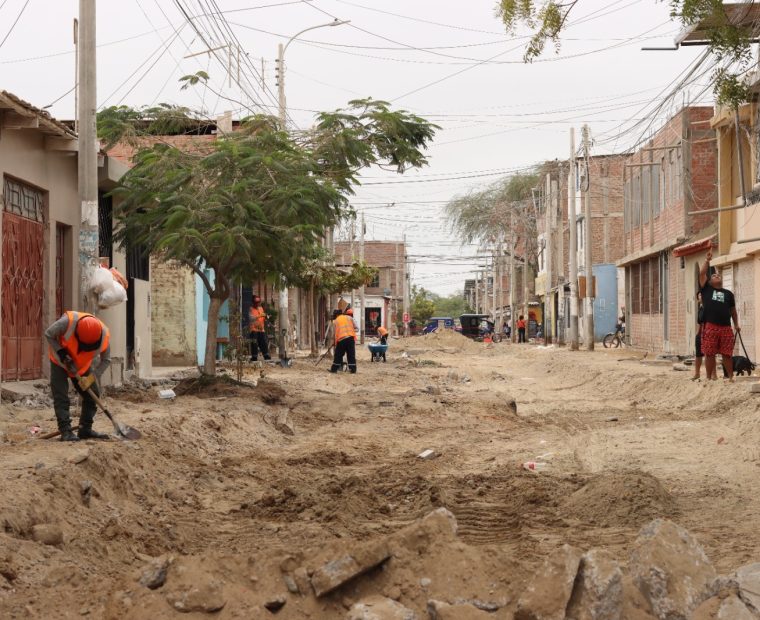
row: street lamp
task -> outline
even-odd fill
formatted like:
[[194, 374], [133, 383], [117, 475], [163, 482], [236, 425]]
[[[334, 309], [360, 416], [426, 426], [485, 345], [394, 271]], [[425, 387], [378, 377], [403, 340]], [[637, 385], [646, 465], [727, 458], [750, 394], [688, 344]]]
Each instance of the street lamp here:
[[[299, 32], [290, 38], [284, 46], [281, 42], [278, 46], [278, 91], [279, 117], [284, 129], [287, 121], [285, 90], [285, 75], [284, 54], [290, 44], [302, 34], [311, 30], [326, 27], [333, 27], [346, 24], [351, 20], [335, 20], [331, 22], [310, 27]], [[279, 319], [280, 335], [278, 341], [279, 356], [282, 361], [287, 359], [286, 343], [290, 328], [289, 313], [288, 289], [284, 285], [279, 294]], [[310, 338], [315, 338], [314, 334], [310, 334]]]

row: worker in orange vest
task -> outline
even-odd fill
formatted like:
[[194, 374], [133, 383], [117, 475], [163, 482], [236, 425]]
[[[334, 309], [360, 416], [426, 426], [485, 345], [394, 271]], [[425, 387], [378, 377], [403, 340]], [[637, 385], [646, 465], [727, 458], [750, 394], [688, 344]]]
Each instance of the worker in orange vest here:
[[347, 358], [348, 366], [350, 373], [357, 373], [355, 341], [356, 343], [356, 330], [353, 318], [353, 310], [349, 308], [344, 313], [337, 316], [333, 322], [335, 329], [335, 350], [333, 363], [330, 372], [337, 373], [342, 367], [344, 354]]
[[250, 346], [251, 356], [250, 361], [254, 362], [258, 360], [258, 353], [260, 348], [265, 360], [271, 360], [266, 333], [266, 311], [263, 307], [259, 296], [254, 296], [252, 305], [249, 311], [249, 321], [251, 341]]
[[[95, 401], [87, 392], [90, 388], [98, 397], [100, 393], [97, 381], [111, 364], [110, 349], [110, 333], [105, 324], [96, 317], [88, 313], [67, 311], [45, 331], [45, 335], [49, 345], [49, 358], [51, 362], [50, 382], [58, 428], [61, 433], [61, 441], [77, 441], [81, 439], [109, 439], [109, 435], [96, 432], [92, 427], [97, 408]], [[79, 423], [78, 436], [74, 434], [71, 424], [69, 390], [69, 378], [82, 398], [82, 407]], [[93, 371], [93, 364], [97, 356], [99, 362]]]

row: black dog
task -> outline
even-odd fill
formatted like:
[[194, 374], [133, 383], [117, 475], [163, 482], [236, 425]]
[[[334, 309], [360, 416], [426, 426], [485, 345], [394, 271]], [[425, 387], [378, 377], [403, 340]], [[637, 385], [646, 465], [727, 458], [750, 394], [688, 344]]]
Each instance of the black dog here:
[[[734, 375], [742, 375], [746, 372], [748, 376], [752, 374], [756, 366], [746, 356], [732, 356]], [[728, 373], [723, 365], [723, 371], [724, 377], [728, 377]]]

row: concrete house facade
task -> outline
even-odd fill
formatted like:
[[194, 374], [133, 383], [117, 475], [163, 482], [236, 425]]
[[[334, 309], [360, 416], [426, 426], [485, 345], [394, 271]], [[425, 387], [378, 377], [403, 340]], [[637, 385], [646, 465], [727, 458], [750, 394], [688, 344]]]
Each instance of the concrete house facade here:
[[712, 106], [683, 107], [642, 147], [626, 163], [624, 177], [624, 231], [625, 255], [616, 265], [625, 268], [625, 308], [627, 331], [632, 345], [655, 352], [684, 355], [693, 354], [693, 344], [696, 331], [696, 303], [698, 263], [703, 256], [699, 249], [702, 243], [716, 233], [716, 214], [710, 211], [718, 205], [715, 132], [711, 126]]
[[[2, 215], [0, 226], [2, 241], [0, 293], [2, 300], [2, 323], [0, 327], [0, 353], [3, 381], [36, 380], [48, 374], [47, 348], [43, 336], [44, 329], [67, 309], [79, 309], [79, 253], [78, 246], [80, 219], [77, 172], [78, 140], [74, 131], [45, 112], [5, 91], [0, 91], [0, 172]], [[119, 384], [127, 372], [135, 370], [146, 376], [150, 374], [150, 360], [149, 282], [131, 278], [130, 303], [97, 313], [111, 328], [112, 365], [104, 381]], [[100, 254], [123, 273], [129, 274], [128, 257], [114, 249], [111, 241], [112, 205], [106, 195], [117, 183], [125, 168], [104, 155], [99, 162], [99, 186], [102, 194], [99, 205], [100, 235]]]

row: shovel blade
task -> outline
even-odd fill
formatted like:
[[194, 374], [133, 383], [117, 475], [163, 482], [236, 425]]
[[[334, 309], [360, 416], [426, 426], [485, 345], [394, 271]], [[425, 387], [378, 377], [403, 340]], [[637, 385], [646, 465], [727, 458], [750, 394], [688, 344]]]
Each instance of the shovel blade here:
[[137, 440], [141, 438], [142, 434], [136, 429], [127, 425], [123, 424], [119, 424], [117, 428], [117, 433], [122, 439], [129, 440]]

